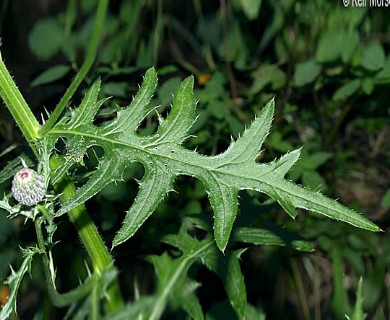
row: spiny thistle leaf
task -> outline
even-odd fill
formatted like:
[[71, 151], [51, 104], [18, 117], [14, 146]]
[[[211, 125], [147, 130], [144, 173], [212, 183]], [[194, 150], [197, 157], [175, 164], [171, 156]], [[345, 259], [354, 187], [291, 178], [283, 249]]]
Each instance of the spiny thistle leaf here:
[[155, 302], [148, 318], [150, 320], [160, 319], [169, 299], [176, 307], [183, 307], [189, 314], [193, 315], [193, 319], [202, 319], [203, 317], [200, 304], [194, 293], [199, 284], [190, 279], [187, 275], [188, 270], [193, 262], [202, 255], [206, 254], [208, 248], [207, 244], [202, 246], [199, 250], [196, 250], [197, 254], [185, 254], [181, 257], [177, 259], [172, 259], [166, 252], [160, 256], [152, 256], [148, 258], [153, 264], [156, 271], [158, 285]]
[[[166, 264], [160, 267], [160, 272], [168, 279], [165, 282], [159, 281], [161, 286], [165, 288], [168, 284], [179, 287], [179, 275], [175, 276], [173, 272], [177, 273], [182, 270], [181, 276], [184, 277], [191, 264], [195, 262], [201, 262], [210, 270], [218, 275], [222, 281], [229, 299], [230, 303], [240, 319], [244, 319], [245, 310], [247, 307], [247, 297], [245, 285], [239, 262], [240, 255], [247, 249], [243, 249], [236, 251], [229, 251], [226, 255], [219, 251], [211, 237], [208, 237], [200, 241], [190, 236], [184, 226], [183, 226], [177, 235], [168, 235], [163, 237], [162, 241], [175, 247], [182, 251], [182, 256], [172, 262], [168, 260]], [[156, 302], [162, 301], [162, 295], [159, 295]], [[170, 267], [172, 270], [170, 275], [168, 271]], [[162, 256], [156, 258], [161, 260]], [[156, 267], [157, 273], [159, 269]]]
[[[141, 122], [155, 108], [149, 107], [157, 82], [157, 74], [152, 67], [146, 72], [143, 83], [130, 105], [119, 112], [115, 120], [104, 126], [94, 126], [93, 118], [101, 104], [97, 99], [100, 84], [99, 80], [90, 88], [80, 106], [73, 113], [70, 119], [61, 121], [44, 137], [53, 140], [61, 138], [66, 140], [68, 161], [66, 168], [78, 161], [89, 147], [96, 145], [104, 148], [104, 156], [99, 159], [99, 165], [86, 184], [79, 189], [76, 195], [63, 204], [58, 214], [62, 214], [91, 198], [111, 182], [122, 180], [125, 168], [132, 162], [139, 162], [145, 167], [145, 175], [140, 184], [139, 192], [132, 206], [127, 213], [122, 227], [117, 234], [113, 242], [114, 247], [130, 238], [154, 211], [159, 203], [172, 188], [175, 177], [179, 175], [187, 175], [201, 179], [208, 194], [214, 213], [214, 234], [217, 245], [222, 251], [226, 248], [237, 212], [238, 204], [238, 191], [244, 189], [252, 189], [266, 194], [277, 201], [293, 219], [297, 214], [296, 208], [303, 208], [350, 224], [357, 227], [373, 231], [380, 231], [378, 227], [363, 216], [320, 194], [303, 188], [285, 179], [284, 176], [299, 158], [300, 150], [288, 153], [279, 159], [268, 164], [255, 163], [262, 145], [269, 132], [274, 112], [274, 100], [269, 101], [250, 126], [237, 141], [233, 142], [227, 150], [220, 155], [209, 157], [186, 149], [181, 145], [194, 121], [196, 104], [193, 94], [193, 77], [186, 78], [180, 86], [174, 98], [171, 111], [166, 118], [162, 119], [156, 134], [146, 137], [139, 136], [136, 131]], [[58, 177], [58, 172], [53, 175]]]
[[10, 290], [10, 294], [6, 303], [3, 307], [0, 312], [0, 319], [8, 319], [12, 311], [16, 312], [16, 300], [18, 291], [21, 283], [25, 274], [31, 270], [31, 265], [32, 259], [35, 254], [40, 252], [38, 248], [30, 248], [26, 249], [22, 249], [24, 259], [18, 271], [16, 272], [11, 269], [11, 274], [7, 280], [6, 283]]

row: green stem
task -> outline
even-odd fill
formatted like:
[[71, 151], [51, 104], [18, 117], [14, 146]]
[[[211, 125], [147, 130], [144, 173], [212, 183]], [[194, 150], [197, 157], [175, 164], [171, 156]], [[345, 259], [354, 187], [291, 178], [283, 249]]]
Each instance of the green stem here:
[[345, 288], [343, 283], [344, 279], [344, 269], [343, 262], [342, 253], [338, 247], [334, 246], [331, 252], [332, 261], [333, 281], [333, 290], [332, 307], [335, 320], [336, 319], [345, 319], [345, 314], [350, 314], [350, 307], [347, 292]]
[[75, 289], [61, 295], [55, 288], [55, 286], [52, 280], [50, 269], [49, 270], [50, 262], [49, 257], [47, 256], [45, 244], [41, 226], [42, 222], [42, 218], [35, 219], [35, 228], [37, 236], [38, 246], [42, 253], [41, 257], [43, 261], [45, 275], [48, 286], [48, 291], [51, 299], [54, 305], [58, 307], [62, 307], [70, 304], [77, 301], [87, 295], [93, 289], [95, 277], [91, 277], [86, 280], [82, 285]]
[[19, 127], [34, 153], [37, 155], [37, 151], [33, 142], [40, 137], [39, 134], [40, 126], [34, 115], [28, 106], [25, 100], [17, 87], [4, 63], [0, 51], [0, 95], [15, 121]]
[[90, 320], [95, 320], [99, 319], [99, 307], [98, 309], [99, 302], [98, 304], [99, 300], [97, 289], [96, 285], [92, 290], [91, 295], [91, 309]]
[[299, 299], [302, 310], [302, 314], [304, 319], [310, 319], [310, 309], [307, 301], [308, 301], [305, 291], [302, 278], [297, 264], [295, 260], [291, 260], [291, 266], [293, 277], [294, 278], [297, 291], [298, 295], [298, 299]]
[[[68, 212], [69, 218], [74, 225], [92, 261], [95, 270], [99, 272], [113, 264], [107, 249], [104, 245], [102, 240], [94, 224], [83, 205], [79, 205]], [[54, 187], [57, 193], [60, 193], [60, 200], [63, 202], [67, 200], [76, 193], [76, 189], [66, 176], [62, 176], [57, 182]], [[56, 157], [51, 157], [50, 162], [50, 166], [52, 171], [56, 170], [61, 165]]]
[[84, 79], [92, 66], [95, 60], [103, 28], [106, 13], [109, 0], [100, 0], [98, 4], [94, 27], [91, 39], [87, 49], [85, 59], [83, 64], [65, 93], [57, 105], [50, 117], [46, 122], [41, 129], [41, 134], [43, 135], [49, 131], [54, 125], [60, 116], [78, 88], [81, 83]]
[[[34, 141], [41, 139], [45, 132], [37, 121], [9, 73], [1, 57], [0, 52], [0, 95], [30, 146], [37, 157], [38, 153]], [[86, 249], [91, 259], [95, 271], [99, 272], [107, 268], [113, 267], [113, 262], [109, 253], [89, 215], [84, 206], [81, 205], [68, 212], [69, 217], [75, 226]], [[91, 41], [87, 51], [87, 58], [76, 78], [60, 102], [52, 116], [46, 124], [44, 129], [49, 130], [61, 114], [64, 108], [90, 68], [95, 57], [107, 7], [108, 0], [100, 0], [97, 12], [95, 25]], [[108, 290], [107, 309], [110, 311], [119, 309], [123, 304], [118, 282], [116, 281]], [[61, 201], [65, 201], [75, 194], [75, 186], [64, 176], [59, 182], [54, 185], [55, 190], [61, 195]], [[53, 170], [59, 166], [59, 161], [53, 156], [50, 161], [51, 167]]]
[[[84, 205], [80, 205], [67, 212], [71, 221], [74, 225], [90, 257], [95, 271], [99, 274], [104, 270], [113, 267], [113, 262], [108, 250], [100, 236], [96, 227], [89, 215]], [[63, 175], [54, 186], [56, 192], [61, 194], [59, 199], [63, 202], [67, 200], [75, 194], [76, 190], [72, 182], [70, 182], [66, 175]], [[123, 306], [123, 302], [118, 282], [116, 281], [108, 288], [108, 296], [107, 309], [110, 311], [118, 310]], [[60, 163], [56, 157], [52, 156], [50, 160], [50, 166], [53, 171], [59, 167]]]

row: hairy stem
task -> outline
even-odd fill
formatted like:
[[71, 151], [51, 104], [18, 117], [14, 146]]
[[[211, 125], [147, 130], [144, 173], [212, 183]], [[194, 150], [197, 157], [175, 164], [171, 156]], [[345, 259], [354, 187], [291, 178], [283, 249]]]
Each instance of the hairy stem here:
[[[113, 261], [95, 225], [89, 215], [84, 205], [80, 205], [67, 212], [71, 221], [74, 225], [91, 259], [94, 269], [94, 271], [99, 273], [108, 268], [113, 267]], [[57, 193], [61, 194], [60, 197], [61, 202], [65, 202], [75, 194], [76, 190], [72, 182], [65, 175], [58, 180], [54, 187]], [[118, 282], [116, 281], [109, 287], [108, 291], [109, 299], [108, 297], [107, 307], [109, 311], [117, 310], [123, 306], [123, 302]], [[52, 156], [50, 159], [50, 166], [53, 171], [59, 167], [60, 163], [56, 157]]]
[[41, 129], [41, 133], [44, 134], [50, 130], [54, 125], [60, 116], [78, 88], [81, 83], [84, 79], [92, 66], [95, 60], [97, 54], [97, 50], [99, 45], [105, 19], [105, 17], [109, 0], [100, 0], [98, 4], [94, 27], [91, 39], [87, 49], [85, 59], [83, 64], [65, 93], [57, 105], [50, 117]]
[[[105, 247], [99, 234], [94, 224], [83, 205], [79, 205], [68, 213], [70, 219], [74, 225], [90, 257], [95, 270], [101, 271], [111, 265], [112, 263], [111, 259], [106, 247]], [[57, 193], [61, 193], [60, 198], [62, 202], [66, 201], [76, 193], [76, 189], [66, 176], [62, 176], [54, 186]], [[50, 166], [53, 171], [59, 167], [60, 163], [56, 157], [52, 156], [50, 160]]]
[[0, 55], [0, 95], [15, 121], [18, 125], [28, 143], [35, 154], [37, 155], [37, 151], [33, 142], [40, 137], [39, 134], [40, 126], [39, 124], [16, 85], [6, 67], [2, 59], [1, 52]]
[[[0, 95], [30, 146], [37, 157], [38, 155], [34, 142], [42, 138], [45, 132], [39, 124], [31, 110], [20, 92], [8, 71], [3, 61], [0, 52]], [[86, 249], [91, 259], [95, 271], [100, 271], [113, 266], [113, 262], [109, 253], [89, 215], [84, 206], [82, 205], [68, 211], [69, 218], [75, 226]], [[108, 0], [100, 0], [99, 2], [93, 34], [87, 53], [87, 58], [76, 78], [67, 91], [64, 97], [60, 102], [52, 116], [46, 124], [46, 129], [51, 127], [55, 123], [58, 118], [90, 68], [95, 58], [104, 19], [107, 8]], [[117, 310], [123, 303], [119, 288], [118, 282], [116, 282], [108, 289], [108, 295], [107, 310]], [[60, 201], [65, 201], [75, 194], [75, 186], [64, 176], [54, 187], [58, 193], [61, 193]], [[58, 160], [53, 156], [50, 162], [52, 170], [59, 166]]]
[[42, 218], [35, 219], [35, 228], [37, 236], [38, 247], [42, 252], [41, 256], [44, 267], [44, 271], [47, 283], [48, 289], [49, 294], [52, 301], [55, 306], [60, 307], [68, 305], [82, 298], [88, 294], [92, 290], [94, 283], [95, 278], [93, 277], [88, 278], [82, 285], [75, 289], [67, 293], [61, 294], [55, 289], [55, 286], [52, 280], [50, 269], [49, 270], [50, 262], [49, 257], [47, 256], [45, 244], [41, 226], [42, 222]]

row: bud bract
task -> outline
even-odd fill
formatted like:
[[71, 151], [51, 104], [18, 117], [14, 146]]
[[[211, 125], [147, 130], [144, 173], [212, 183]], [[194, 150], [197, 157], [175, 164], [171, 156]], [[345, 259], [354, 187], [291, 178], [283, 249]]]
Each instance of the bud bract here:
[[20, 203], [27, 206], [33, 206], [35, 205], [44, 199], [46, 192], [46, 188], [44, 178], [34, 170], [26, 168], [23, 168], [15, 174], [12, 184], [12, 190], [14, 198]]

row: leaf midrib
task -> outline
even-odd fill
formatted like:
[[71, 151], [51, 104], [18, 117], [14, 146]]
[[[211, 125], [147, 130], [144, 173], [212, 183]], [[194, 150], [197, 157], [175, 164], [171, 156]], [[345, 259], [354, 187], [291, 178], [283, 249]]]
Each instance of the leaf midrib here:
[[[348, 214], [347, 215], [337, 208], [330, 208], [319, 201], [312, 200], [308, 200], [302, 195], [297, 194], [288, 189], [282, 188], [282, 186], [273, 184], [266, 180], [260, 179], [260, 174], [255, 178], [241, 174], [237, 171], [233, 172], [229, 170], [219, 170], [218, 168], [206, 167], [204, 165], [204, 161], [199, 161], [199, 159], [193, 162], [187, 162], [182, 159], [175, 158], [171, 155], [166, 155], [162, 153], [157, 153], [145, 148], [140, 147], [136, 145], [102, 136], [86, 132], [81, 132], [74, 130], [51, 129], [47, 134], [57, 134], [85, 136], [97, 140], [105, 141], [114, 144], [124, 146], [135, 149], [152, 156], [169, 159], [171, 161], [173, 160], [183, 164], [203, 170], [208, 170], [212, 175], [217, 174], [227, 175], [236, 178], [242, 179], [246, 181], [250, 180], [256, 183], [261, 183], [270, 187], [278, 189], [298, 199], [303, 203], [305, 202], [314, 203], [318, 206], [327, 210], [331, 210], [342, 216], [347, 216], [358, 226], [362, 221]], [[209, 157], [194, 153], [189, 150], [183, 149], [187, 152], [200, 158], [207, 158], [208, 162], [211, 157]], [[282, 179], [278, 179], [279, 182], [283, 181], [286, 185], [289, 182]], [[310, 207], [304, 209], [317, 211], [309, 206]], [[375, 229], [371, 226], [371, 230], [377, 231], [380, 229]], [[303, 189], [304, 191], [309, 192], [309, 190]], [[340, 219], [340, 217], [335, 217], [335, 219]], [[291, 184], [291, 188], [295, 185]], [[257, 190], [261, 192], [265, 190]], [[264, 173], [269, 175], [269, 172]], [[330, 215], [322, 213], [327, 216]], [[274, 176], [277, 176], [276, 172]]]
[[[273, 186], [273, 185], [266, 181], [238, 174], [238, 172], [233, 173], [229, 170], [219, 170], [224, 166], [220, 166], [216, 168], [209, 167], [204, 166], [204, 162], [197, 160], [198, 161], [189, 162], [176, 158], [171, 155], [169, 156], [162, 153], [157, 153], [145, 148], [140, 147], [136, 145], [94, 134], [83, 132], [76, 131], [72, 130], [65, 130], [53, 129], [48, 132], [48, 134], [62, 134], [67, 135], [71, 134], [81, 136], [86, 136], [94, 139], [95, 140], [102, 140], [114, 144], [124, 146], [135, 149], [152, 156], [169, 159], [171, 161], [173, 160], [180, 163], [200, 169], [204, 170], [208, 170], [213, 176], [216, 174], [228, 175], [233, 177], [247, 180], [251, 180], [255, 182], [261, 182], [268, 185]], [[188, 154], [195, 155], [200, 158], [206, 158], [209, 162], [210, 157], [199, 154], [194, 153], [189, 150], [184, 149]], [[199, 165], [199, 163], [203, 163], [203, 165]], [[283, 191], [287, 190], [282, 189]]]

